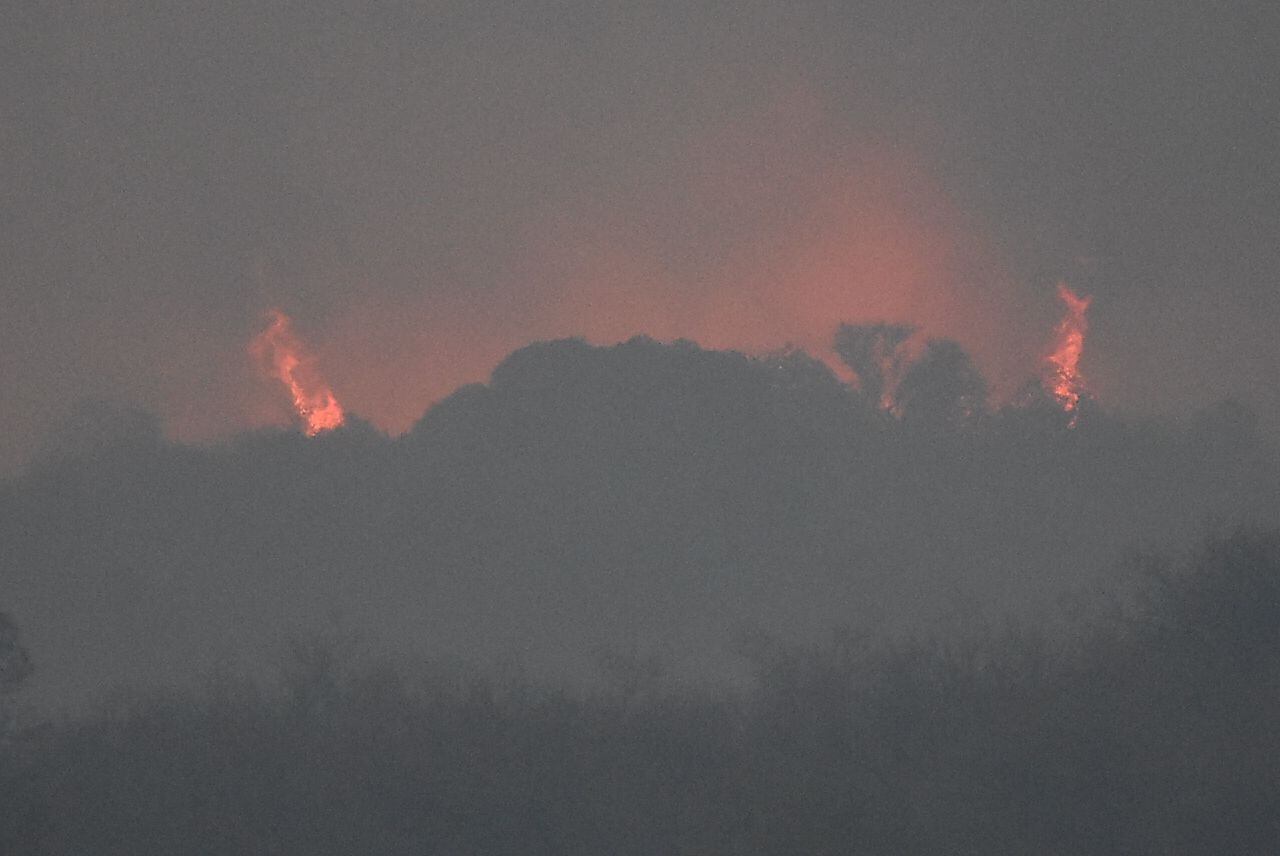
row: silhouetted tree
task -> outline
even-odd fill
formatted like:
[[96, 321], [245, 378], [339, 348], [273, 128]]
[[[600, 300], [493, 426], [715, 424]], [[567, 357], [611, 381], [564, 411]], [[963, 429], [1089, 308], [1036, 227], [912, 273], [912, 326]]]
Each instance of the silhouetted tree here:
[[952, 340], [936, 339], [928, 342], [922, 355], [908, 367], [895, 392], [895, 407], [904, 418], [934, 424], [954, 424], [968, 420], [980, 412], [985, 406], [987, 389], [984, 378], [962, 347]]
[[22, 644], [17, 626], [6, 613], [0, 612], [0, 694], [6, 694], [14, 691], [26, 682], [33, 670], [31, 659], [26, 649]]
[[868, 325], [841, 325], [836, 332], [833, 348], [844, 363], [856, 374], [861, 391], [873, 406], [880, 406], [900, 378], [908, 360], [907, 343], [917, 330], [914, 326], [880, 323]]
[[1223, 669], [1251, 671], [1266, 664], [1280, 662], [1280, 534], [1240, 530], [1226, 537], [1210, 538], [1184, 570], [1157, 561], [1150, 569], [1151, 584], [1141, 620], [1167, 653], [1177, 652], [1204, 660], [1220, 677]]

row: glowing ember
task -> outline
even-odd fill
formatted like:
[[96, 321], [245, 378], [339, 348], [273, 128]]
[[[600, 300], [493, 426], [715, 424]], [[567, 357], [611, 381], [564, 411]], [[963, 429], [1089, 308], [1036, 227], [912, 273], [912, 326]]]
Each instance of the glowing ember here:
[[1056, 338], [1053, 350], [1046, 358], [1046, 369], [1045, 386], [1067, 412], [1075, 411], [1082, 395], [1087, 392], [1085, 381], [1077, 368], [1083, 349], [1087, 324], [1086, 313], [1092, 298], [1078, 296], [1064, 283], [1058, 283], [1058, 295], [1068, 311], [1056, 328]]
[[340, 427], [345, 421], [344, 411], [328, 385], [315, 369], [313, 360], [293, 331], [289, 317], [279, 310], [271, 310], [268, 314], [269, 323], [266, 329], [253, 340], [249, 348], [251, 354], [262, 363], [265, 370], [288, 388], [294, 409], [304, 426], [305, 433], [309, 436]]

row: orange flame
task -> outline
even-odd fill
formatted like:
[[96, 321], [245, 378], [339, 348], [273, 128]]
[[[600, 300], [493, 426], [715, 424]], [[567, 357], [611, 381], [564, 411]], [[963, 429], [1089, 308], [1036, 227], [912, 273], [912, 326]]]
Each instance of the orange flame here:
[[1075, 411], [1082, 395], [1087, 392], [1086, 382], [1077, 367], [1083, 350], [1087, 323], [1086, 314], [1092, 298], [1078, 296], [1064, 283], [1059, 282], [1057, 292], [1068, 311], [1057, 326], [1054, 349], [1046, 358], [1045, 386], [1067, 412]]
[[311, 436], [343, 426], [345, 419], [344, 411], [328, 385], [314, 368], [314, 361], [292, 329], [291, 320], [281, 310], [275, 309], [266, 313], [270, 324], [249, 344], [250, 353], [263, 364], [264, 369], [288, 388], [295, 412], [303, 424], [306, 435]]

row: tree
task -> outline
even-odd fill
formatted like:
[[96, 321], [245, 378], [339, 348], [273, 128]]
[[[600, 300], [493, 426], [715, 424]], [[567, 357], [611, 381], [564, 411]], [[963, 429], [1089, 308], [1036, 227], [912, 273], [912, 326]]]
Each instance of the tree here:
[[856, 375], [860, 391], [874, 407], [886, 407], [909, 359], [908, 342], [916, 332], [916, 328], [906, 325], [880, 323], [868, 325], [841, 325], [835, 336], [833, 347], [839, 357]]
[[987, 390], [985, 380], [966, 352], [957, 342], [945, 339], [934, 339], [927, 342], [924, 352], [906, 371], [896, 391], [895, 404], [901, 416], [909, 420], [939, 425], [963, 423], [981, 412], [985, 406]]
[[30, 656], [22, 644], [17, 626], [6, 613], [0, 611], [0, 694], [8, 694], [18, 689], [29, 677], [33, 670]]

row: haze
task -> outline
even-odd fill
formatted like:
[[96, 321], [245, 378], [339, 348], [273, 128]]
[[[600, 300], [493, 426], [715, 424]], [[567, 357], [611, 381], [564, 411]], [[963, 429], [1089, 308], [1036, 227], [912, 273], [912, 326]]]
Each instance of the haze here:
[[0, 36], [0, 853], [611, 854], [1280, 853], [1280, 336], [1280, 13], [1278, 4], [429, 2], [163, 3], [19, 2]]
[[963, 343], [1002, 395], [1018, 384], [1057, 320], [1053, 286], [1062, 278], [1097, 300], [1086, 367], [1101, 398], [1120, 410], [1164, 413], [1235, 397], [1272, 421], [1280, 411], [1269, 371], [1278, 361], [1276, 138], [1275, 12], [1267, 3], [1078, 9], [1069, 4], [769, 4], [531, 4], [515, 9], [476, 3], [281, 4], [232, 2], [199, 12], [129, 4], [22, 4], [0, 36], [3, 195], [0, 199], [0, 400], [0, 465], [12, 474], [41, 446], [41, 434], [84, 398], [124, 400], [160, 415], [168, 436], [201, 441], [263, 424], [287, 424], [287, 410], [243, 351], [270, 307], [286, 310], [313, 343], [341, 401], [385, 429], [398, 433], [461, 383], [482, 380], [505, 354], [532, 340], [578, 335], [606, 344], [641, 333], [757, 352], [794, 343], [824, 358], [839, 322], [906, 321]]

